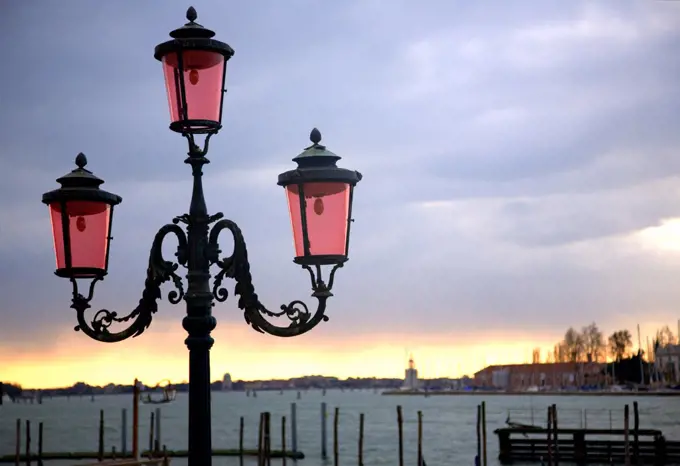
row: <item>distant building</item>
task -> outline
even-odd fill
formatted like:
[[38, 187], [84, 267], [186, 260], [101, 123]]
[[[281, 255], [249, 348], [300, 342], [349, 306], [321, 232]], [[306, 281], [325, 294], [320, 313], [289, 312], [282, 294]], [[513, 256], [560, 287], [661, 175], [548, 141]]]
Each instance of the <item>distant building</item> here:
[[469, 377], [456, 378], [440, 377], [439, 378], [424, 380], [419, 380], [418, 384], [420, 388], [424, 388], [428, 390], [439, 391], [451, 391], [464, 390], [467, 386], [471, 385], [471, 381]]
[[680, 344], [669, 344], [664, 346], [658, 346], [655, 350], [655, 358], [654, 362], [656, 370], [663, 376], [664, 380], [671, 382], [680, 383]]
[[260, 381], [250, 381], [248, 382], [244, 382], [244, 389], [249, 390], [259, 390], [265, 388], [266, 388], [266, 382]]
[[478, 387], [482, 387], [516, 391], [555, 389], [603, 384], [605, 380], [604, 370], [606, 366], [604, 363], [583, 362], [575, 363], [550, 363], [495, 365], [489, 366], [481, 370], [474, 375], [474, 384]]
[[339, 380], [337, 377], [333, 377], [317, 375], [310, 375], [308, 376], [298, 377], [289, 379], [286, 383], [286, 388], [330, 388], [338, 386]]
[[510, 378], [511, 374], [510, 368], [506, 367], [502, 367], [492, 371], [491, 376], [491, 386], [495, 388], [499, 388], [506, 389], [510, 387]]
[[416, 368], [414, 363], [413, 356], [411, 355], [408, 363], [408, 367], [405, 371], [404, 385], [401, 387], [405, 390], [417, 390], [419, 386], [418, 376], [418, 372]]
[[223, 378], [222, 385], [222, 390], [227, 391], [232, 390], [232, 381], [230, 373], [225, 373]]

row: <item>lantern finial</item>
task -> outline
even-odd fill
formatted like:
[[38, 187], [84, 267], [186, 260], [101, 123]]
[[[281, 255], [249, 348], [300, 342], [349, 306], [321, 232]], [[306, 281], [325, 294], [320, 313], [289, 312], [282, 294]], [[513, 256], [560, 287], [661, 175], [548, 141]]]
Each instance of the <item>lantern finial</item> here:
[[75, 160], [75, 163], [79, 169], [83, 169], [87, 164], [87, 159], [85, 155], [81, 151], [77, 156]]
[[322, 138], [320, 131], [316, 128], [313, 128], [310, 134], [310, 139], [313, 144], [318, 145]]
[[197, 18], [197, 13], [194, 7], [192, 6], [190, 6], [187, 11], [186, 16], [186, 17], [188, 21], [194, 23]]

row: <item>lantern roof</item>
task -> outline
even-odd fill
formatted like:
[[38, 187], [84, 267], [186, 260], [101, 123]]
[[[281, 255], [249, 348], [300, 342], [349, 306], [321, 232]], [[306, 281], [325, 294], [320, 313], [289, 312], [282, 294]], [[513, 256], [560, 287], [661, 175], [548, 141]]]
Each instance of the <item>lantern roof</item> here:
[[170, 32], [170, 36], [175, 39], [198, 38], [212, 38], [215, 34], [215, 32], [195, 22], [197, 18], [197, 13], [194, 7], [192, 6], [187, 10], [186, 17], [189, 22], [183, 26]]
[[105, 182], [90, 171], [84, 168], [87, 164], [87, 157], [81, 152], [76, 156], [75, 163], [77, 167], [69, 173], [55, 180], [60, 183], [64, 188], [73, 187], [98, 187]]
[[321, 132], [315, 127], [310, 134], [310, 138], [312, 145], [304, 149], [305, 150], [293, 159], [298, 165], [297, 168], [278, 175], [278, 185], [283, 186], [294, 184], [310, 182], [337, 182], [346, 183], [354, 185], [362, 179], [362, 175], [358, 172], [337, 167], [336, 162], [342, 158], [330, 151], [325, 146], [320, 144], [321, 140]]
[[341, 157], [332, 152], [327, 150], [326, 146], [320, 144], [321, 139], [322, 137], [320, 131], [315, 127], [310, 134], [310, 140], [313, 144], [305, 149], [297, 156], [292, 160], [299, 163], [303, 159], [309, 157], [333, 157], [336, 161], [341, 159]]
[[154, 57], [158, 60], [162, 60], [165, 55], [183, 50], [198, 50], [213, 51], [221, 54], [225, 57], [225, 61], [234, 56], [234, 50], [226, 43], [213, 39], [215, 32], [195, 22], [197, 15], [195, 8], [191, 7], [187, 10], [186, 18], [189, 22], [183, 26], [170, 32], [172, 39], [156, 46], [154, 53]]
[[56, 180], [62, 187], [44, 194], [42, 202], [46, 204], [63, 201], [84, 201], [103, 202], [112, 205], [117, 205], [122, 201], [122, 197], [100, 189], [100, 185], [105, 182], [84, 167], [87, 165], [87, 158], [83, 153], [79, 153], [75, 160], [76, 168], [70, 172]]

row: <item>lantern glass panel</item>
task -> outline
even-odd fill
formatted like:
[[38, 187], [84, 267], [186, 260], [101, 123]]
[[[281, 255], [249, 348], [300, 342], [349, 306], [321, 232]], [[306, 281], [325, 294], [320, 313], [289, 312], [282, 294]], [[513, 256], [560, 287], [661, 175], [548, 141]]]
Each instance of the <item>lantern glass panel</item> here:
[[[220, 121], [220, 112], [223, 90], [223, 81], [225, 69], [224, 56], [216, 52], [197, 50], [181, 52], [182, 56], [182, 70], [179, 69], [178, 54], [173, 52], [164, 56], [162, 60], [171, 118], [172, 122], [187, 120], [199, 120]], [[186, 116], [182, 106], [180, 72], [183, 76], [184, 89], [186, 100]]]
[[[107, 252], [109, 243], [111, 206], [107, 203], [87, 201], [67, 201], [66, 206], [66, 216], [68, 223], [67, 229], [69, 237], [71, 268], [88, 268], [106, 270], [107, 266]], [[62, 221], [62, 204], [57, 202], [49, 205], [52, 226], [57, 269], [64, 269], [68, 267], [66, 243]]]
[[[345, 255], [348, 229], [348, 217], [350, 197], [350, 184], [334, 182], [316, 182], [302, 184], [305, 197], [305, 213], [310, 255]], [[288, 185], [286, 189], [293, 233], [296, 257], [305, 256], [303, 225], [301, 211], [298, 185]]]

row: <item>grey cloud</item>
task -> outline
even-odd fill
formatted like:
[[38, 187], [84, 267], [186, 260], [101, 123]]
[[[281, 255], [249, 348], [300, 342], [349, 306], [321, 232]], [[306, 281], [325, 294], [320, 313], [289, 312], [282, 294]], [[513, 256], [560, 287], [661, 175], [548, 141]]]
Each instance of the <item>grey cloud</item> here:
[[625, 235], [650, 226], [657, 226], [663, 219], [680, 215], [679, 196], [669, 196], [665, 200], [657, 196], [651, 199], [641, 199], [619, 193], [620, 199], [607, 198], [600, 200], [589, 197], [585, 199], [563, 199], [559, 202], [532, 202], [512, 201], [503, 206], [499, 213], [505, 220], [507, 227], [503, 232], [503, 238], [530, 247], [547, 247], [611, 236]]
[[[342, 164], [366, 174], [357, 191], [350, 264], [339, 273], [331, 320], [323, 331], [343, 333], [358, 327], [437, 331], [446, 326], [478, 332], [480, 319], [509, 330], [528, 325], [532, 316], [542, 312], [547, 326], [575, 325], [597, 313], [613, 325], [617, 316], [649, 311], [663, 317], [677, 298], [670, 274], [676, 256], [663, 263], [635, 249], [626, 259], [618, 248], [601, 246], [603, 266], [595, 271], [587, 256], [568, 249], [591, 244], [615, 245], [621, 236], [679, 215], [674, 187], [680, 166], [677, 126], [680, 109], [679, 73], [680, 11], [664, 2], [599, 2], [593, 14], [585, 2], [515, 2], [507, 8], [499, 2], [415, 2], [374, 0], [342, 3], [296, 0], [286, 3], [268, 0], [253, 8], [251, 2], [197, 4], [200, 21], [237, 50], [229, 69], [223, 131], [212, 140], [207, 182], [209, 207], [237, 221], [245, 231], [259, 293], [270, 307], [308, 294], [307, 277], [291, 263], [292, 249], [285, 200], [274, 178], [306, 144], [310, 127], [319, 126], [330, 149], [343, 157]], [[0, 165], [12, 176], [0, 185], [0, 290], [6, 301], [0, 308], [1, 336], [16, 334], [30, 314], [36, 338], [45, 327], [72, 328], [68, 283], [51, 276], [53, 265], [48, 219], [39, 195], [55, 186], [54, 179], [70, 170], [76, 152], [86, 152], [92, 169], [125, 199], [116, 215], [110, 277], [101, 285], [97, 303], [129, 309], [137, 300], [150, 242], [157, 228], [188, 207], [188, 169], [182, 162], [186, 149], [180, 137], [170, 133], [161, 69], [152, 56], [153, 47], [182, 22], [186, 4], [177, 1], [96, 3], [76, 1], [67, 4], [14, 2], [1, 19], [0, 34], [16, 35], [16, 27], [30, 25], [32, 33], [8, 52], [1, 88], [4, 112], [0, 115]], [[559, 39], [553, 29], [587, 19], [595, 37]], [[421, 212], [421, 203], [453, 200], [455, 208]], [[228, 322], [242, 319], [231, 302], [217, 317]], [[182, 308], [166, 306], [162, 318], [179, 319]], [[634, 27], [634, 34], [618, 36], [617, 20]], [[41, 292], [30, 292], [38, 282]]]

